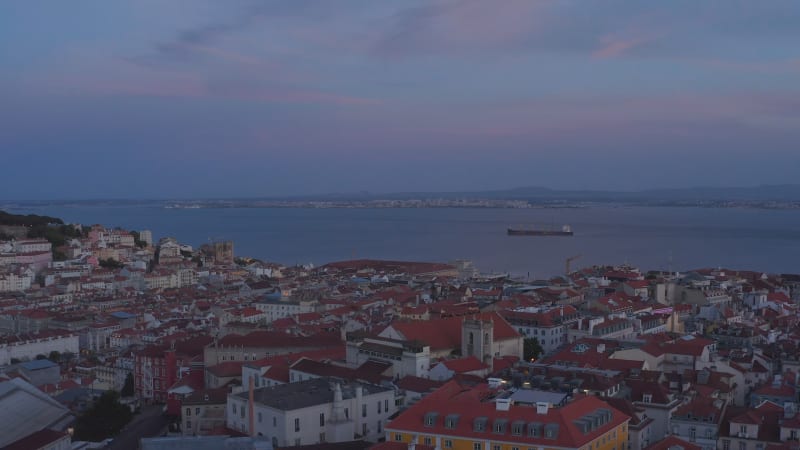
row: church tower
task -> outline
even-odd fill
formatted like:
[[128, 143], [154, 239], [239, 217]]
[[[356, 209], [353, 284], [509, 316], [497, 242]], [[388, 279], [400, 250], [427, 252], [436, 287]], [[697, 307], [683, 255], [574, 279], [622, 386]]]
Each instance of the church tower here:
[[462, 340], [461, 351], [462, 357], [474, 356], [486, 364], [493, 369], [493, 324], [492, 320], [466, 319], [462, 322]]

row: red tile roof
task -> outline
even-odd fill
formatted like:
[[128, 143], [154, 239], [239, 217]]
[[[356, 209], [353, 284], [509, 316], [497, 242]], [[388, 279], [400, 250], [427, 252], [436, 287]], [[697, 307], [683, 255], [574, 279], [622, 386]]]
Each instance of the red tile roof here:
[[[449, 317], [451, 318], [434, 319], [427, 321], [401, 321], [393, 322], [390, 326], [406, 340], [419, 340], [429, 345], [433, 351], [448, 349], [461, 349], [461, 330], [463, 318], [459, 317]], [[494, 322], [493, 331], [494, 342], [520, 337], [519, 333], [496, 312], [471, 315], [468, 317], [486, 321], [490, 320]]]
[[673, 435], [670, 435], [665, 438], [645, 448], [645, 450], [672, 450], [676, 449], [689, 450], [702, 450], [702, 447], [679, 438]]
[[[482, 439], [497, 439], [500, 435], [493, 433], [493, 425], [496, 419], [506, 420], [507, 424], [502, 440], [545, 447], [557, 447], [578, 448], [588, 443], [614, 428], [629, 421], [630, 417], [595, 396], [577, 396], [571, 403], [559, 408], [549, 408], [546, 414], [538, 414], [535, 408], [521, 405], [511, 405], [508, 411], [497, 410], [495, 403], [488, 398], [495, 392], [485, 384], [466, 389], [456, 381], [450, 381], [441, 388], [421, 400], [402, 413], [386, 426], [387, 431], [395, 431], [419, 434], [441, 434], [477, 440]], [[512, 424], [520, 420], [526, 424], [533, 422], [541, 423], [544, 427], [558, 425], [558, 431], [555, 437], [531, 437], [525, 432], [520, 436], [512, 436], [511, 432]], [[609, 422], [588, 433], [583, 433], [574, 422], [581, 417], [599, 409], [609, 409], [612, 414]], [[488, 419], [485, 431], [476, 431], [473, 426], [474, 420], [483, 416]], [[445, 427], [445, 418], [452, 414], [457, 414], [459, 418], [456, 424], [451, 428]], [[424, 421], [426, 413], [436, 412], [438, 416], [432, 426], [426, 426]]]
[[471, 356], [463, 358], [446, 360], [439, 362], [450, 370], [456, 373], [463, 373], [488, 369], [488, 366], [474, 356]]

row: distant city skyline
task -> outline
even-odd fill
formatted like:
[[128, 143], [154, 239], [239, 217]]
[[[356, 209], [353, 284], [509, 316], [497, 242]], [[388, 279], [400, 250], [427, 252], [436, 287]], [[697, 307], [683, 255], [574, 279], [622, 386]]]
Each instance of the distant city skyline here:
[[632, 190], [694, 186], [746, 186], [796, 183], [800, 157], [800, 6], [794, 1], [595, 1], [477, 0], [378, 2], [366, 0], [338, 1], [152, 0], [63, 2], [10, 0], [0, 3], [0, 157], [0, 199], [264, 197], [349, 192], [477, 191], [539, 185], [555, 189]]

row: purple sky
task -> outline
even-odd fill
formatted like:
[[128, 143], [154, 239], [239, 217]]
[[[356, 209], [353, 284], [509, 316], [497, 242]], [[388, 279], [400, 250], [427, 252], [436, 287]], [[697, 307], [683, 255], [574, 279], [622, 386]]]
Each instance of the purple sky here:
[[630, 189], [708, 185], [717, 186], [796, 183], [800, 166], [800, 3], [796, 0], [671, 0], [667, 1], [571, 0], [268, 1], [216, 0], [43, 1], [5, 0], [0, 3], [0, 159], [0, 199], [262, 196], [361, 191], [474, 190], [536, 185], [565, 189]]

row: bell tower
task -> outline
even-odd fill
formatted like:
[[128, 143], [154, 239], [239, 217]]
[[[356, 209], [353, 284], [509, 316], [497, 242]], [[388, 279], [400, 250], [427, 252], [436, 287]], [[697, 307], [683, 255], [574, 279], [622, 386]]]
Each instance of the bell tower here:
[[493, 324], [492, 320], [466, 319], [462, 323], [462, 338], [461, 353], [463, 357], [474, 356], [486, 364], [491, 368], [493, 367]]

